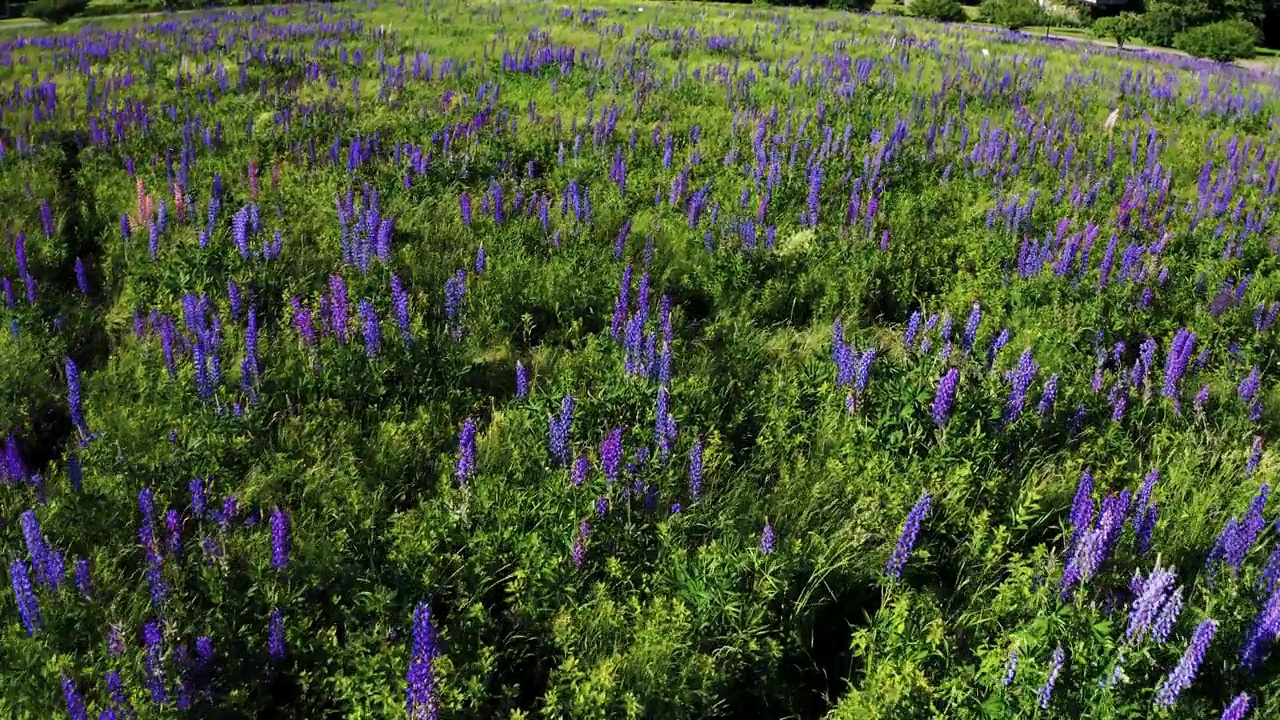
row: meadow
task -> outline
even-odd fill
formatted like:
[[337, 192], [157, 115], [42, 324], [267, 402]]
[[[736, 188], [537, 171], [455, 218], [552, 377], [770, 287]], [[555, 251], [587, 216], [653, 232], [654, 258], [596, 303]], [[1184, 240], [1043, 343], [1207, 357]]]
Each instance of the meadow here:
[[0, 35], [0, 555], [12, 591], [0, 593], [0, 718], [324, 718], [1272, 718], [1280, 713], [1280, 533], [1269, 487], [1276, 470], [1280, 217], [1280, 78], [1256, 70], [979, 27], [763, 5], [430, 0], [237, 9], [84, 23], [60, 32], [23, 28]]

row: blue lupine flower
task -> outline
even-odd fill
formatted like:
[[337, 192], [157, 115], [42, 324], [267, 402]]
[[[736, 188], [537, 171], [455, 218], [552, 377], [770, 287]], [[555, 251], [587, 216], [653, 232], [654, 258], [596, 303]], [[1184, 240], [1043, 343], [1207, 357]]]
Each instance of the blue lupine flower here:
[[19, 559], [12, 562], [10, 568], [11, 583], [17, 603], [20, 618], [29, 636], [33, 635], [43, 629], [43, 623], [38, 604], [30, 578], [30, 574], [27, 562]]
[[68, 391], [68, 403], [72, 421], [79, 432], [81, 443], [86, 442], [91, 435], [85, 420], [81, 394], [80, 376], [76, 363], [70, 358], [66, 358], [65, 367]]
[[895, 549], [886, 567], [886, 573], [890, 578], [899, 579], [914, 549], [921, 523], [930, 510], [932, 496], [926, 491], [918, 500], [908, 515], [902, 530]]
[[1027, 349], [1021, 356], [1015, 369], [1005, 374], [1011, 385], [1011, 390], [1005, 415], [1006, 422], [1014, 422], [1021, 416], [1026, 399], [1026, 395], [1038, 371], [1038, 365], [1034, 362], [1031, 349]]
[[87, 720], [87, 709], [84, 700], [82, 696], [76, 687], [72, 677], [64, 674], [61, 680], [62, 688], [67, 706], [68, 712], [72, 720]]
[[951, 414], [959, 379], [959, 372], [957, 368], [950, 368], [941, 379], [938, 384], [932, 408], [932, 416], [936, 426], [940, 428], [946, 424]]
[[767, 519], [761, 535], [759, 548], [760, 552], [765, 555], [769, 555], [774, 551], [775, 543], [775, 532], [773, 527]]
[[406, 709], [410, 720], [437, 720], [439, 713], [439, 706], [436, 694], [436, 681], [434, 669], [434, 661], [438, 654], [435, 629], [432, 624], [429, 605], [421, 601], [415, 608], [412, 625], [412, 644], [410, 666], [407, 674]]
[[1255, 670], [1266, 658], [1274, 642], [1280, 634], [1280, 588], [1275, 588], [1272, 592], [1266, 604], [1253, 620], [1245, 634], [1244, 642], [1239, 652], [1242, 667], [1249, 671]]
[[976, 300], [973, 304], [970, 315], [966, 323], [962, 336], [962, 347], [966, 353], [970, 352], [974, 344], [982, 316], [980, 304]]
[[163, 669], [161, 664], [163, 655], [163, 633], [159, 620], [153, 618], [145, 624], [143, 630], [143, 641], [146, 653], [144, 657], [144, 667], [147, 678], [147, 683], [153, 702], [158, 705], [167, 702], [168, 694], [163, 675]]
[[1059, 378], [1058, 374], [1054, 373], [1050, 377], [1045, 384], [1042, 395], [1037, 407], [1037, 412], [1042, 416], [1049, 414], [1052, 410], [1056, 400], [1058, 388], [1058, 382]]
[[613, 483], [617, 480], [621, 467], [623, 429], [619, 428], [612, 429], [602, 443], [600, 449], [600, 459], [602, 472], [609, 483]]
[[1181, 692], [1191, 685], [1207, 650], [1217, 630], [1217, 622], [1211, 619], [1206, 619], [1197, 627], [1189, 644], [1178, 664], [1161, 685], [1156, 695], [1155, 703], [1166, 710], [1170, 709], [1176, 702]]
[[691, 499], [696, 500], [700, 499], [702, 487], [704, 446], [701, 438], [696, 440], [694, 445], [690, 452], [690, 466], [689, 470], [690, 492]]
[[277, 662], [283, 659], [286, 653], [284, 624], [284, 620], [281, 609], [277, 608], [272, 613], [269, 620], [268, 637], [268, 654], [271, 662]]
[[381, 336], [378, 317], [371, 301], [363, 297], [358, 304], [358, 310], [364, 325], [365, 352], [368, 357], [373, 357], [377, 355], [381, 344]]
[[399, 277], [393, 275], [391, 281], [392, 307], [394, 316], [404, 342], [408, 343], [411, 339], [409, 304], [408, 293]]
[[1002, 685], [1008, 687], [1013, 681], [1016, 674], [1018, 663], [1018, 652], [1016, 646], [1010, 649], [1006, 665], [1006, 670], [1002, 681]]
[[93, 597], [94, 589], [89, 562], [87, 559], [78, 559], [75, 563], [74, 577], [77, 590], [81, 595], [87, 599]]
[[1243, 720], [1248, 714], [1252, 704], [1252, 700], [1248, 694], [1243, 692], [1236, 696], [1220, 716], [1220, 720]]
[[562, 401], [560, 414], [549, 416], [549, 449], [554, 461], [561, 465], [567, 465], [570, 461], [569, 442], [572, 428], [574, 401], [572, 395], [566, 395]]
[[528, 395], [529, 385], [529, 380], [527, 368], [522, 362], [517, 361], [515, 374], [516, 380], [516, 398], [524, 398]]
[[473, 419], [469, 418], [465, 422], [459, 437], [459, 448], [456, 466], [456, 474], [459, 482], [464, 484], [473, 477], [476, 470], [476, 427]]
[[1254, 366], [1250, 374], [1242, 380], [1238, 387], [1238, 396], [1247, 404], [1251, 402], [1258, 392], [1260, 380], [1260, 375], [1258, 367]]
[[1150, 629], [1172, 590], [1176, 581], [1176, 575], [1173, 571], [1160, 567], [1158, 563], [1145, 578], [1135, 574], [1136, 596], [1130, 610], [1125, 636], [1126, 643], [1133, 644], [1140, 642]]
[[1058, 646], [1052, 653], [1050, 670], [1045, 684], [1039, 693], [1039, 705], [1042, 710], [1047, 710], [1049, 706], [1053, 690], [1065, 659], [1065, 654], [1062, 647]]
[[290, 545], [290, 523], [288, 517], [279, 507], [274, 507], [271, 517], [270, 525], [272, 548], [272, 567], [279, 570], [284, 568], [288, 561]]

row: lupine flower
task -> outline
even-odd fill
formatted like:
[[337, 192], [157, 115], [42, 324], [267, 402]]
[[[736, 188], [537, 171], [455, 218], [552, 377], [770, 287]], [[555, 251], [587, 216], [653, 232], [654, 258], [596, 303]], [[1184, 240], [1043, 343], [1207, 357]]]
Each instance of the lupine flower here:
[[1059, 376], [1055, 372], [1046, 382], [1041, 397], [1037, 407], [1037, 412], [1042, 416], [1049, 414], [1052, 410], [1056, 400], [1058, 388], [1058, 380]]
[[163, 634], [159, 620], [152, 619], [145, 624], [143, 630], [143, 641], [146, 653], [144, 657], [144, 667], [147, 677], [147, 682], [153, 703], [159, 705], [167, 702], [168, 694], [163, 675], [163, 668], [161, 667]]
[[1011, 383], [1011, 390], [1005, 415], [1006, 422], [1014, 422], [1021, 416], [1026, 399], [1027, 394], [1038, 370], [1038, 365], [1034, 362], [1031, 349], [1027, 349], [1021, 356], [1016, 368], [1006, 374], [1006, 379]]
[[87, 442], [91, 434], [85, 421], [81, 395], [80, 377], [77, 365], [72, 359], [66, 358], [65, 367], [68, 391], [68, 402], [72, 421], [79, 432], [81, 443]]
[[1239, 652], [1242, 666], [1249, 671], [1255, 670], [1266, 658], [1270, 651], [1272, 645], [1280, 634], [1280, 588], [1275, 588], [1272, 592], [1265, 606], [1257, 615], [1246, 632], [1243, 644]]
[[1176, 574], [1172, 571], [1161, 567], [1157, 564], [1145, 578], [1135, 574], [1135, 583], [1137, 583], [1137, 595], [1131, 607], [1125, 635], [1126, 643], [1133, 644], [1139, 643], [1150, 629], [1176, 581]]
[[363, 297], [358, 304], [358, 310], [364, 324], [365, 353], [369, 357], [377, 356], [381, 343], [381, 336], [378, 317], [371, 301]]
[[11, 583], [17, 603], [20, 618], [29, 636], [33, 635], [43, 629], [43, 623], [38, 604], [30, 578], [29, 568], [26, 561], [20, 559], [12, 562], [10, 568]]
[[1251, 476], [1256, 469], [1261, 459], [1263, 452], [1263, 437], [1260, 435], [1256, 435], [1253, 440], [1249, 456], [1246, 464], [1245, 475], [1247, 477]]
[[516, 398], [524, 398], [527, 396], [529, 387], [528, 388], [529, 381], [527, 369], [522, 362], [517, 361], [515, 374], [516, 380]]
[[474, 476], [476, 468], [476, 427], [473, 419], [469, 418], [465, 421], [459, 437], [459, 446], [458, 459], [456, 465], [456, 474], [460, 483], [464, 484]]
[[1217, 630], [1217, 622], [1211, 619], [1206, 619], [1197, 627], [1189, 644], [1178, 664], [1161, 685], [1156, 695], [1155, 703], [1167, 711], [1174, 705], [1182, 691], [1191, 685], [1206, 652]]
[[1051, 696], [1059, 674], [1063, 665], [1065, 658], [1063, 647], [1059, 646], [1052, 653], [1050, 670], [1045, 684], [1039, 693], [1039, 705], [1042, 710], [1047, 710], [1050, 704]]
[[1151, 538], [1160, 508], [1149, 500], [1155, 483], [1159, 478], [1159, 469], [1152, 469], [1145, 478], [1136, 498], [1136, 506], [1132, 521], [1139, 555], [1147, 555], [1151, 545]]
[[560, 465], [565, 465], [570, 462], [569, 443], [573, 418], [574, 401], [571, 395], [566, 395], [562, 401], [560, 414], [549, 416], [549, 448], [553, 459]]
[[600, 449], [600, 457], [602, 473], [610, 484], [617, 480], [621, 466], [623, 429], [619, 428], [612, 429], [602, 443]]
[[690, 495], [691, 499], [696, 500], [700, 499], [702, 487], [704, 446], [701, 438], [696, 440], [694, 445], [690, 452], [690, 465], [689, 469]]
[[64, 674], [61, 680], [62, 688], [67, 706], [68, 712], [72, 720], [88, 720], [87, 709], [83, 698], [75, 685], [73, 678]]
[[1177, 386], [1190, 361], [1196, 340], [1195, 335], [1184, 328], [1176, 332], [1167, 357], [1162, 395], [1167, 398], [1175, 400], [1176, 407]]
[[1010, 649], [1006, 665], [1006, 670], [1002, 681], [1002, 685], [1008, 687], [1013, 681], [1016, 674], [1018, 663], [1018, 652], [1016, 646]]
[[412, 624], [412, 641], [411, 658], [407, 676], [406, 705], [409, 720], [437, 720], [439, 713], [438, 699], [436, 695], [436, 679], [433, 665], [438, 653], [435, 630], [432, 624], [428, 603], [420, 602], [415, 608]]
[[930, 510], [931, 504], [931, 495], [926, 491], [919, 499], [910, 512], [905, 522], [895, 549], [886, 567], [886, 575], [893, 579], [899, 579], [914, 549], [921, 523]]
[[959, 378], [959, 372], [957, 368], [952, 368], [947, 371], [938, 384], [932, 408], [932, 416], [936, 426], [942, 428], [947, 422], [951, 414]]
[[768, 555], [774, 551], [775, 541], [775, 532], [770, 522], [767, 519], [761, 535], [759, 549], [761, 554]]
[[77, 285], [80, 292], [84, 295], [90, 294], [90, 287], [87, 275], [87, 269], [82, 259], [78, 257], [75, 260], [75, 273], [77, 281]]
[[968, 319], [965, 326], [962, 337], [962, 348], [967, 354], [972, 349], [981, 320], [982, 315], [980, 304], [975, 301]]
[[572, 482], [575, 487], [581, 487], [585, 481], [590, 471], [590, 461], [585, 454], [579, 454], [575, 460], [572, 471]]
[[281, 611], [278, 607], [272, 613], [269, 620], [268, 637], [268, 654], [271, 662], [277, 662], [283, 659], [286, 653], [284, 625], [284, 619]]
[[411, 339], [409, 305], [408, 293], [399, 277], [393, 275], [391, 281], [392, 307], [394, 316], [404, 342], [408, 343]]
[[1220, 720], [1243, 720], [1248, 714], [1251, 708], [1252, 700], [1248, 694], [1243, 692], [1236, 696], [1220, 716]]
[[1010, 330], [1005, 327], [993, 341], [988, 351], [987, 364], [991, 366], [999, 353], [1010, 341]]
[[272, 513], [270, 523], [272, 550], [272, 567], [281, 571], [286, 565], [289, 557], [290, 541], [289, 535], [290, 525], [288, 517], [279, 507], [275, 507]]
[[89, 562], [87, 559], [78, 559], [75, 563], [74, 577], [77, 590], [81, 595], [87, 599], [92, 597], [94, 591]]

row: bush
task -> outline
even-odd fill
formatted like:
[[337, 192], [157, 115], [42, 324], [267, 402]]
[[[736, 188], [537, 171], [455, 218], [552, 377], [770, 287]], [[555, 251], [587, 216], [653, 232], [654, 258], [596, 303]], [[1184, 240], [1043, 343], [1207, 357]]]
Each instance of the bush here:
[[980, 7], [979, 17], [982, 21], [1016, 30], [1043, 22], [1044, 14], [1036, 0], [985, 0]]
[[26, 16], [52, 24], [61, 24], [84, 11], [88, 5], [88, 0], [38, 0], [29, 5], [26, 10]]
[[910, 7], [911, 13], [918, 17], [945, 22], [958, 22], [966, 20], [967, 16], [963, 8], [957, 0], [912, 0]]
[[840, 10], [861, 12], [865, 12], [871, 10], [874, 4], [874, 0], [830, 0], [829, 7]]
[[1133, 37], [1139, 30], [1139, 17], [1133, 13], [1126, 12], [1116, 16], [1101, 18], [1092, 25], [1092, 32], [1096, 37], [1113, 39], [1119, 47], [1123, 47], [1129, 39]]
[[1225, 62], [1237, 59], [1254, 57], [1256, 43], [1259, 39], [1259, 33], [1256, 27], [1250, 23], [1242, 20], [1228, 20], [1209, 24], [1184, 31], [1176, 36], [1174, 44], [1176, 48], [1194, 56]]

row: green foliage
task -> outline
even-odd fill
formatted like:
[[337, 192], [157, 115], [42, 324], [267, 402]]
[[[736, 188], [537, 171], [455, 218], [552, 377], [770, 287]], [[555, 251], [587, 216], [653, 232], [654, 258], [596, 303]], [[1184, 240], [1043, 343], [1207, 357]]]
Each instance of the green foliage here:
[[1126, 12], [1118, 15], [1098, 19], [1092, 26], [1091, 30], [1096, 37], [1113, 39], [1118, 46], [1122, 47], [1134, 36], [1139, 32], [1140, 17], [1133, 13]]
[[1259, 39], [1259, 32], [1255, 26], [1245, 20], [1229, 20], [1217, 22], [1183, 31], [1176, 36], [1174, 44], [1176, 48], [1194, 56], [1225, 62], [1234, 60], [1255, 57], [1255, 45]]
[[1259, 27], [1263, 21], [1267, 10], [1266, 0], [1151, 0], [1142, 16], [1138, 35], [1149, 44], [1173, 48], [1177, 35], [1185, 30], [1225, 20], [1243, 20]]
[[1036, 0], [983, 0], [979, 13], [979, 18], [983, 21], [1016, 30], [1043, 22], [1044, 14]]
[[909, 7], [910, 12], [915, 16], [945, 22], [962, 22], [968, 18], [958, 0], [911, 0]]
[[829, 0], [829, 7], [840, 10], [861, 12], [865, 12], [871, 10], [876, 0]]
[[61, 24], [83, 12], [89, 6], [89, 0], [37, 0], [28, 5], [25, 10], [25, 15], [50, 24]]

